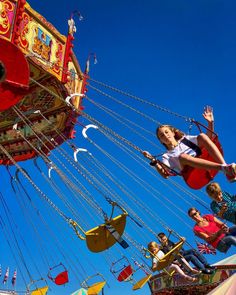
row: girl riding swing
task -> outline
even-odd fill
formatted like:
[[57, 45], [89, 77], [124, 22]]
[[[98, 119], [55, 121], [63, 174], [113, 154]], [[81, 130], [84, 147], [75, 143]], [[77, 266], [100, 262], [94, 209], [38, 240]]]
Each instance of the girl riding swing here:
[[[195, 189], [199, 189], [205, 185], [220, 171], [222, 171], [230, 182], [236, 182], [236, 163], [226, 164], [220, 149], [221, 149], [220, 144], [215, 139], [214, 135], [216, 136], [213, 125], [214, 123], [213, 111], [211, 107], [207, 106], [204, 110], [203, 116], [208, 123], [208, 126], [206, 134], [202, 133], [196, 136], [185, 135], [183, 132], [170, 125], [162, 125], [157, 128], [156, 133], [157, 137], [162, 144], [166, 147], [167, 151], [162, 156], [162, 161], [158, 160], [147, 151], [142, 152], [145, 157], [151, 160], [150, 165], [155, 167], [162, 177], [167, 178], [174, 173], [177, 174], [182, 175], [189, 186]], [[198, 171], [202, 170], [203, 173], [211, 172], [205, 182], [198, 184], [201, 176], [196, 178], [196, 174], [192, 179], [196, 181], [192, 184], [185, 179], [186, 169], [191, 168], [191, 171]]]

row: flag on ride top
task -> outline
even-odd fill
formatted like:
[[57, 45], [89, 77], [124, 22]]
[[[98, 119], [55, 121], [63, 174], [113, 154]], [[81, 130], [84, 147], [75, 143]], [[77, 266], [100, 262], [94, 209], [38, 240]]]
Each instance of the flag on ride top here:
[[200, 253], [203, 254], [211, 254], [216, 255], [216, 249], [209, 245], [205, 243], [203, 243], [197, 242], [197, 246]]
[[13, 274], [12, 281], [11, 279], [12, 286], [15, 286], [17, 274], [17, 271], [16, 268]]
[[9, 267], [7, 267], [5, 275], [3, 280], [3, 284], [5, 284], [7, 282], [9, 275]]

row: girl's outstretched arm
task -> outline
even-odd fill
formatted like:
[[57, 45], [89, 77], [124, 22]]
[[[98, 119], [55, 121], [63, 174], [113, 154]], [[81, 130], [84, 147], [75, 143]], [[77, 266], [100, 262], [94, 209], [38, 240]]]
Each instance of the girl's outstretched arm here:
[[214, 121], [213, 108], [210, 106], [207, 106], [205, 107], [204, 108], [203, 116], [204, 118], [208, 123], [208, 129], [210, 130], [207, 130], [206, 134], [207, 134], [209, 138], [213, 138], [212, 137], [214, 130]]
[[168, 178], [169, 175], [168, 174], [162, 166], [156, 161], [155, 157], [154, 157], [147, 151], [143, 151], [142, 153], [144, 156], [145, 157], [150, 160], [152, 160], [150, 161], [154, 164], [151, 166], [155, 166], [156, 169], [161, 176], [165, 178]]

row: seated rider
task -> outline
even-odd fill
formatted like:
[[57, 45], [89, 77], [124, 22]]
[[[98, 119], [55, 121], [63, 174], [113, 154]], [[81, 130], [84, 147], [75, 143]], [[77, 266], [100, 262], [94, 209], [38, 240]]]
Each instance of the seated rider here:
[[220, 185], [216, 182], [212, 182], [206, 186], [206, 190], [207, 194], [211, 197], [212, 201], [210, 205], [211, 209], [219, 218], [224, 219], [231, 222], [231, 223], [236, 224], [236, 195], [232, 195], [227, 192], [221, 190], [221, 189]]
[[[177, 258], [180, 263], [182, 264], [182, 256], [187, 262], [191, 262], [196, 268], [198, 270], [205, 274], [209, 274], [213, 273], [213, 271], [214, 267], [211, 266], [200, 252], [194, 249], [190, 249], [186, 250], [182, 248], [179, 252], [179, 254]], [[166, 235], [164, 233], [160, 233], [157, 235], [161, 242], [161, 247], [160, 249], [165, 253], [169, 252], [175, 245], [175, 243], [168, 239]]]
[[[154, 241], [153, 241], [148, 244], [148, 249], [152, 255], [152, 270], [155, 271], [157, 270], [158, 262], [161, 259], [165, 256], [164, 252], [160, 250], [160, 248], [158, 244]], [[184, 272], [179, 266], [177, 261], [175, 261], [171, 263], [167, 268], [168, 271], [174, 271], [179, 274], [179, 275], [185, 279], [190, 282], [197, 282], [198, 280], [198, 278], [189, 276], [189, 275]]]
[[193, 230], [196, 235], [221, 252], [226, 253], [231, 246], [236, 246], [236, 226], [229, 227], [218, 219], [213, 215], [209, 214], [201, 216], [199, 211], [193, 207], [188, 210], [188, 215], [196, 222], [194, 226]]
[[[230, 182], [236, 182], [236, 163], [227, 164], [218, 148], [212, 140], [213, 127], [214, 121], [212, 108], [207, 106], [204, 111], [203, 116], [208, 121], [208, 129], [207, 134], [201, 133], [196, 136], [192, 136], [186, 135], [181, 131], [174, 127], [169, 125], [162, 125], [157, 128], [156, 133], [157, 137], [166, 148], [166, 152], [162, 156], [162, 163], [168, 167], [176, 171], [181, 173], [185, 166], [202, 169], [222, 171]], [[167, 179], [169, 175], [165, 168], [148, 152], [143, 150], [143, 155], [147, 158], [151, 160], [150, 164], [156, 168], [160, 175]], [[202, 148], [205, 148], [213, 159], [212, 161], [200, 158], [197, 157]]]

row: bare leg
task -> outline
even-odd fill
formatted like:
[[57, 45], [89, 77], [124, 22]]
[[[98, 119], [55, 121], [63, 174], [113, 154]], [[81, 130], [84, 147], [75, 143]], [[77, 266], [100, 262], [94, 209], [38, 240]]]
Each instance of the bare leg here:
[[224, 159], [222, 155], [217, 147], [207, 135], [203, 133], [200, 133], [197, 138], [198, 144], [200, 148], [205, 147], [206, 149], [209, 153], [214, 159], [217, 163], [226, 164]]
[[222, 170], [222, 165], [226, 164], [224, 159], [222, 155], [217, 147], [206, 134], [202, 133], [200, 134], [199, 134], [197, 139], [199, 147], [201, 148], [205, 147], [211, 156], [214, 158], [215, 162], [199, 158], [196, 158], [186, 154], [182, 154], [179, 156], [179, 160], [182, 167], [186, 165], [196, 168], [200, 168], [212, 170], [210, 169], [217, 170], [217, 171]]
[[197, 279], [195, 278], [194, 278], [190, 276], [189, 276], [186, 274], [185, 273], [179, 266], [175, 264], [171, 264], [169, 267], [169, 270], [173, 270], [181, 276], [188, 280], [189, 281], [194, 281]]
[[186, 165], [196, 168], [202, 168], [208, 170], [206, 169], [213, 170], [218, 170], [216, 171], [222, 170], [222, 162], [221, 164], [213, 162], [199, 158], [196, 158], [186, 154], [182, 154], [179, 156], [179, 160], [182, 167], [183, 167]]
[[232, 182], [236, 182], [236, 164], [234, 163], [227, 165], [222, 155], [215, 144], [210, 140], [206, 134], [200, 133], [197, 139], [198, 140], [198, 144], [200, 148], [205, 147], [210, 155], [211, 155], [215, 162], [199, 158], [196, 158], [186, 154], [181, 154], [179, 157], [179, 161], [182, 167], [186, 166], [185, 165], [197, 168], [208, 170], [215, 170], [220, 171], [220, 170], [225, 174], [228, 181]]

